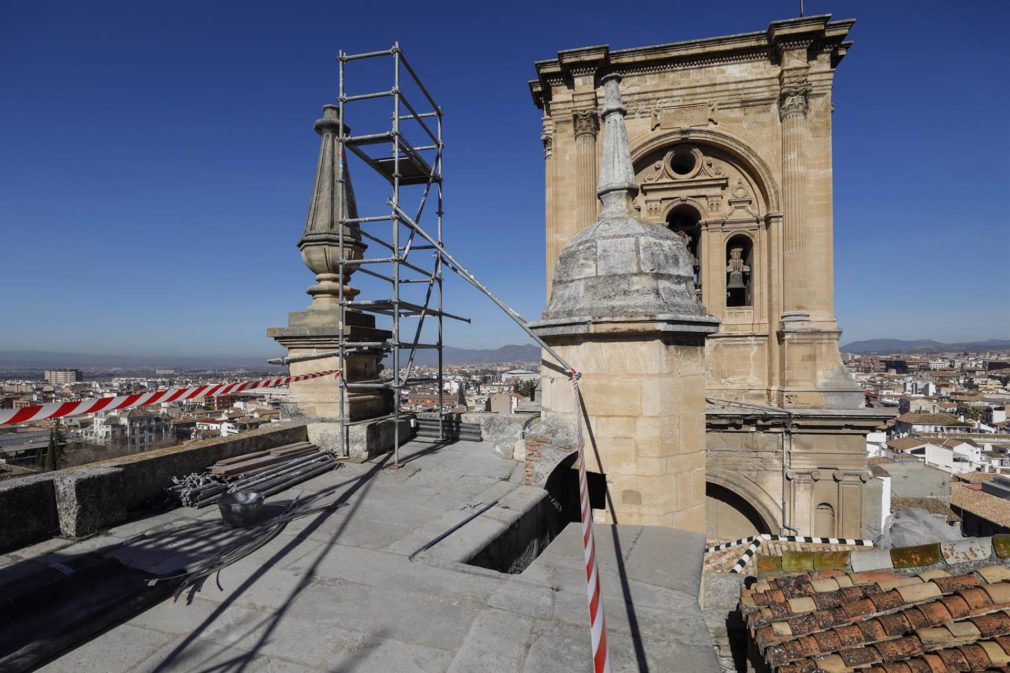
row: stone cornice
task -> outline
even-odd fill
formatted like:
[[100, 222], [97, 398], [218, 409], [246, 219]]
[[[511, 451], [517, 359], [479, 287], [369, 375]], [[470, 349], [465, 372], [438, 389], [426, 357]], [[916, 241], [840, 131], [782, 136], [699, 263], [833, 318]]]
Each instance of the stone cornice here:
[[706, 407], [706, 422], [709, 429], [743, 429], [750, 425], [790, 427], [795, 432], [819, 432], [858, 434], [865, 434], [880, 428], [894, 417], [894, 412], [878, 409], [838, 409], [796, 408], [786, 409], [771, 406], [743, 404], [735, 407], [732, 402], [721, 402], [711, 403]]
[[831, 54], [831, 67], [837, 66], [852, 42], [844, 41], [855, 20], [830, 21], [830, 15], [820, 15], [772, 22], [766, 31], [716, 37], [612, 51], [605, 45], [559, 51], [557, 58], [534, 62], [538, 77], [530, 86], [534, 104], [541, 109], [550, 99], [552, 86], [580, 75], [591, 74], [597, 75], [609, 71], [625, 73], [650, 72], [679, 68], [754, 60], [768, 60], [777, 61], [783, 49], [804, 47], [811, 51]]
[[530, 323], [530, 327], [541, 337], [554, 338], [572, 337], [585, 339], [594, 338], [610, 338], [629, 335], [652, 336], [682, 334], [703, 337], [718, 331], [719, 319], [708, 315], [655, 314], [651, 315], [596, 317], [589, 316], [541, 320]]

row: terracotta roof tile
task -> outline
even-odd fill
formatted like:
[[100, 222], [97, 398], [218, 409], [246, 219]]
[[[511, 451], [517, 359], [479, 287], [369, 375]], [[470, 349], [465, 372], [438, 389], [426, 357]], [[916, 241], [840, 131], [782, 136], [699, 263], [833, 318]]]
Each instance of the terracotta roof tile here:
[[878, 642], [873, 647], [879, 652], [881, 657], [884, 661], [891, 662], [903, 660], [913, 656], [919, 655], [924, 652], [922, 643], [918, 637], [913, 635], [893, 640]]
[[906, 618], [913, 629], [921, 629], [930, 625], [929, 619], [917, 607], [913, 607], [903, 612], [903, 614]]
[[983, 585], [983, 590], [987, 593], [994, 604], [1010, 604], [1010, 582], [1000, 582], [998, 583]]
[[818, 645], [819, 651], [826, 654], [841, 649], [841, 641], [838, 635], [834, 631], [828, 630], [814, 633], [813, 636]]
[[860, 646], [865, 642], [862, 633], [858, 627], [854, 625], [847, 625], [835, 629], [835, 632], [839, 639], [843, 648], [850, 648]]
[[960, 596], [956, 595], [944, 596], [943, 601], [945, 605], [955, 619], [959, 619], [965, 617], [970, 613], [970, 609], [966, 601]]
[[911, 631], [912, 627], [908, 619], [901, 613], [881, 615], [879, 619], [885, 631], [888, 635], [893, 637], [903, 635]]
[[881, 654], [875, 649], [866, 647], [855, 648], [841, 651], [839, 654], [846, 665], [852, 667], [863, 666], [880, 662], [882, 658]]
[[883, 627], [878, 619], [869, 619], [859, 623], [858, 626], [862, 632], [866, 642], [875, 642], [884, 640], [888, 637]]
[[[958, 562], [951, 565], [942, 560], [932, 566], [842, 574], [836, 569], [826, 572], [810, 569], [760, 580], [744, 591], [740, 604], [758, 651], [775, 673], [938, 673], [952, 671], [1006, 671], [1010, 661], [1010, 561], [994, 554], [982, 564]], [[938, 556], [934, 545], [913, 550], [912, 555]]]
[[1010, 568], [1000, 565], [980, 567], [977, 571], [987, 583], [992, 583], [1004, 581], [1010, 579]]
[[923, 661], [928, 665], [931, 673], [948, 673], [948, 669], [943, 660], [936, 655], [928, 654], [923, 657]]
[[958, 591], [957, 595], [964, 599], [968, 606], [972, 610], [977, 610], [981, 608], [986, 608], [992, 605], [993, 603], [986, 591], [981, 588], [972, 588]]
[[883, 592], [873, 595], [870, 599], [874, 604], [878, 611], [891, 610], [901, 606], [906, 602], [902, 595], [898, 590], [890, 590], [892, 591]]
[[947, 594], [962, 589], [966, 589], [979, 585], [979, 577], [973, 575], [966, 575], [941, 578], [937, 578], [932, 580], [940, 589], [942, 593]]
[[845, 603], [841, 607], [847, 617], [852, 618], [856, 618], [876, 613], [878, 609], [869, 598]]
[[969, 484], [952, 483], [950, 501], [952, 506], [964, 511], [967, 511], [1001, 526], [1010, 527], [1010, 502], [1000, 497], [971, 488]]
[[953, 617], [942, 601], [935, 601], [930, 603], [919, 605], [918, 608], [930, 625], [938, 625], [946, 623], [953, 620]]
[[940, 650], [936, 653], [950, 671], [970, 671], [968, 662], [960, 651], [954, 648]]
[[828, 593], [818, 593], [813, 595], [812, 597], [818, 609], [829, 609], [839, 607], [842, 603], [844, 599], [842, 597], [840, 592], [835, 591]]
[[1006, 667], [1010, 664], [1010, 653], [1006, 652], [996, 641], [981, 641], [977, 644], [982, 647], [985, 651], [990, 660], [992, 667]]
[[988, 637], [997, 636], [1010, 633], [1010, 614], [1003, 612], [998, 612], [972, 618], [971, 622], [978, 630], [982, 636]]
[[974, 644], [961, 646], [959, 650], [966, 659], [969, 666], [969, 670], [974, 671], [985, 671], [991, 662], [985, 650], [981, 647]]

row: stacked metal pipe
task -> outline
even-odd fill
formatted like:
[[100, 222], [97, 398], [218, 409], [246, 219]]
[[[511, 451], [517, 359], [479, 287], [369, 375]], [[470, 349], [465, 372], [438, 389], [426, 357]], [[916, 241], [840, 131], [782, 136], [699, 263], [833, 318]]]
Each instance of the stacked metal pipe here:
[[217, 502], [221, 495], [238, 491], [251, 490], [269, 496], [333, 469], [339, 464], [331, 453], [320, 451], [242, 473], [228, 481], [222, 476], [205, 473], [194, 473], [186, 476], [181, 479], [173, 478], [174, 485], [168, 489], [171, 496], [178, 498], [182, 505], [197, 508], [201, 508]]

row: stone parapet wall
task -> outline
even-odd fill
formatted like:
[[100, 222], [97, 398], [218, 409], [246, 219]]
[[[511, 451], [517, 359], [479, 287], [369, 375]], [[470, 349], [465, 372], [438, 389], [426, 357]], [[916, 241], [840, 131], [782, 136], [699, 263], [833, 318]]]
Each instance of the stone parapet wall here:
[[124, 521], [129, 510], [140, 508], [164, 492], [173, 477], [201, 471], [218, 460], [307, 440], [306, 425], [301, 423], [279, 424], [228, 437], [203, 440], [184, 445], [140, 453], [49, 473], [0, 481], [0, 552], [8, 551], [58, 535], [78, 538]]

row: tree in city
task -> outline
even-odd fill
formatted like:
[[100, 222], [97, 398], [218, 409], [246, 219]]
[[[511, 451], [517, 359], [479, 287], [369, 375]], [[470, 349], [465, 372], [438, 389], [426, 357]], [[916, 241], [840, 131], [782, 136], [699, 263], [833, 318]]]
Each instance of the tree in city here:
[[535, 380], [527, 380], [525, 381], [517, 382], [513, 387], [513, 392], [517, 393], [527, 398], [531, 398], [538, 382]]
[[53, 471], [58, 470], [63, 460], [63, 450], [66, 444], [66, 440], [60, 422], [57, 420], [54, 426], [51, 428], [48, 445], [43, 458], [40, 462], [40, 467], [47, 471]]
[[966, 420], [975, 421], [982, 421], [985, 415], [985, 409], [981, 407], [964, 404], [960, 404], [957, 408], [957, 414], [964, 417]]

